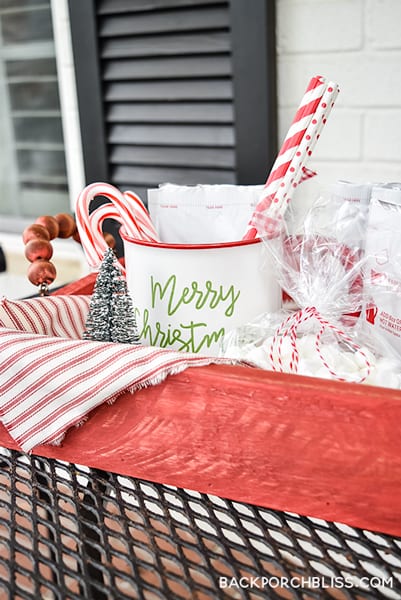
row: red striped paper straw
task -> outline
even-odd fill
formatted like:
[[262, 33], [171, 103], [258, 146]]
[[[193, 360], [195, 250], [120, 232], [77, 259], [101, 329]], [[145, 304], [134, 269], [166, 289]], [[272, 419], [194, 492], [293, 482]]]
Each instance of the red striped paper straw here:
[[274, 196], [273, 200], [264, 212], [256, 212], [254, 219], [254, 224], [259, 231], [266, 231], [266, 233], [273, 233], [280, 227], [280, 221], [284, 216], [287, 206], [291, 199], [293, 193], [299, 184], [305, 164], [311, 155], [318, 139], [325, 124], [339, 92], [338, 86], [330, 81], [320, 103], [307, 128], [299, 146], [295, 153], [288, 169], [283, 178], [277, 191]]
[[319, 138], [337, 97], [339, 92], [339, 86], [333, 82], [329, 82], [315, 113], [308, 126], [297, 151], [296, 151], [289, 167], [274, 197], [274, 201], [277, 205], [276, 213], [282, 213], [283, 217], [286, 208], [284, 202], [288, 204], [291, 199], [291, 195], [294, 190], [299, 184], [305, 169], [305, 165], [312, 153]]
[[[326, 82], [323, 77], [318, 76], [311, 79], [303, 98], [266, 182], [262, 198], [258, 203], [248, 225], [248, 229], [243, 239], [254, 239], [258, 234], [258, 230], [269, 232], [272, 227], [277, 229], [277, 222], [284, 213], [283, 201], [287, 196], [291, 186], [296, 186], [302, 179], [306, 160], [310, 156], [312, 147], [318, 139], [320, 132], [315, 132], [316, 121], [315, 117], [317, 112], [323, 108], [329, 106], [328, 113], [334, 101], [323, 100], [324, 96], [331, 87], [338, 92], [338, 85]], [[319, 126], [324, 121], [318, 120]], [[311, 136], [307, 140], [306, 135]]]
[[311, 79], [300, 104], [297, 110], [288, 132], [265, 184], [265, 195], [271, 194], [277, 190], [283, 176], [286, 172], [297, 149], [305, 134], [307, 128], [315, 113], [327, 86], [324, 78], [320, 76], [316, 76]]

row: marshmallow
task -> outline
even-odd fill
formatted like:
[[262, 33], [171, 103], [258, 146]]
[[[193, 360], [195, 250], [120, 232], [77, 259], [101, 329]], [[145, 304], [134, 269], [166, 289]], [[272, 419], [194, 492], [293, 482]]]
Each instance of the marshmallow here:
[[[290, 339], [287, 337], [282, 337], [275, 345], [272, 354], [274, 366], [279, 370], [280, 360], [283, 367], [284, 371], [289, 372], [290, 370], [290, 364], [293, 351]], [[272, 368], [271, 363], [270, 357], [271, 351], [271, 345], [274, 339], [271, 335], [271, 337], [267, 338], [262, 347], [266, 355], [267, 368]]]
[[372, 384], [380, 387], [397, 388], [399, 387], [399, 378], [398, 374], [387, 369], [381, 369], [383, 370], [376, 369], [375, 374], [373, 378]]
[[260, 367], [260, 368], [269, 369], [271, 368], [270, 363], [266, 350], [263, 346], [255, 346], [250, 348], [250, 350], [246, 354], [246, 360], [247, 360]]
[[377, 363], [376, 363], [379, 370], [388, 370], [393, 371], [399, 374], [401, 373], [401, 367], [400, 363], [393, 358], [381, 357], [377, 359]]
[[246, 347], [241, 347], [234, 345], [230, 345], [224, 352], [224, 356], [231, 359], [236, 360], [242, 360], [247, 357], [245, 356], [249, 353], [246, 351], [244, 351]]
[[[335, 370], [339, 372], [340, 376], [345, 376], [348, 374], [352, 376], [352, 380], [359, 379], [359, 367], [355, 360], [354, 353], [346, 351], [338, 353], [338, 361]], [[366, 367], [366, 362], [364, 366]]]
[[297, 345], [299, 353], [306, 358], [313, 358], [316, 354], [316, 336], [309, 334], [304, 336], [303, 336], [297, 340]]
[[314, 372], [314, 376], [319, 378], [326, 379], [334, 379], [333, 375], [330, 372], [326, 367], [322, 366], [320, 369], [319, 368], [315, 374]]
[[[376, 357], [367, 347], [363, 346], [357, 351], [342, 350], [340, 344], [320, 342], [320, 350], [326, 366], [317, 352], [315, 335], [307, 334], [297, 339], [298, 361], [297, 373], [301, 375], [332, 379], [340, 378], [350, 382], [361, 382], [368, 370], [368, 360], [370, 370], [369, 375], [361, 383], [397, 389], [401, 389], [401, 363], [394, 358]], [[231, 358], [247, 361], [262, 369], [272, 370], [273, 366], [270, 359], [271, 345], [274, 336], [269, 336], [263, 342], [240, 344], [229, 344], [224, 355]], [[293, 356], [293, 347], [288, 337], [283, 337], [281, 341], [281, 366], [279, 362], [278, 342], [273, 350], [274, 367], [278, 370], [291, 371], [290, 366]], [[329, 372], [332, 371], [336, 376]]]
[[367, 348], [367, 347], [363, 346], [361, 348], [354, 353], [354, 359], [359, 368], [363, 368], [366, 367], [366, 360], [372, 365], [376, 363], [376, 359], [372, 352]]
[[[320, 347], [321, 354], [324, 360], [327, 364], [330, 369], [336, 371], [334, 370], [342, 369], [343, 365], [342, 354], [338, 347], [334, 344], [321, 344]], [[321, 360], [319, 356], [320, 362], [321, 364]], [[315, 350], [315, 351], [317, 355], [317, 351]]]
[[315, 357], [312, 358], [305, 358], [302, 356], [299, 360], [297, 373], [301, 375], [311, 376], [315, 376], [316, 372], [321, 368], [321, 361], [318, 356], [316, 361]]

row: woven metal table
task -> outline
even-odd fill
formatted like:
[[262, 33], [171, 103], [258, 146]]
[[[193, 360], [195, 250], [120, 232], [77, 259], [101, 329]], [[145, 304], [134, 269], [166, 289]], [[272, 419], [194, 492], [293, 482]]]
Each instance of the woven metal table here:
[[347, 526], [223, 499], [216, 496], [149, 482], [51, 459], [27, 455], [4, 449], [1, 453], [0, 486], [0, 598], [19, 599], [174, 599], [195, 599], [326, 598], [401, 598], [401, 539]]

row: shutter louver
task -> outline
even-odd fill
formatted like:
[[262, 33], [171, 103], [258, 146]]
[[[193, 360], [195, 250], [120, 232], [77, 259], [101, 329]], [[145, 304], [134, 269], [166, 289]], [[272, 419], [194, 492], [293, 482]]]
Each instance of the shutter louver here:
[[146, 189], [164, 182], [183, 184], [208, 183], [236, 183], [232, 67], [230, 41], [229, 2], [202, 0], [98, 0], [97, 5], [98, 37], [108, 150], [109, 178], [113, 184], [124, 189], [133, 189], [146, 201]]

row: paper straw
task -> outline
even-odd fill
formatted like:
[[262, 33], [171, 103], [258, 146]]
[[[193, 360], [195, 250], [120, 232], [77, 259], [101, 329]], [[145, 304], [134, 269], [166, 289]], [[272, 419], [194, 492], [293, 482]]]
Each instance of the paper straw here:
[[[265, 184], [263, 195], [261, 199], [258, 203], [254, 213], [255, 216], [264, 212], [270, 207], [272, 200], [289, 167], [309, 124], [313, 117], [325, 90], [327, 86], [324, 78], [320, 76], [316, 76], [311, 79], [309, 83], [279, 152]], [[251, 239], [257, 237], [257, 231], [253, 225], [253, 217], [248, 226], [248, 230], [243, 239]]]
[[294, 156], [290, 166], [275, 196], [274, 200], [280, 207], [285, 200], [287, 204], [290, 200], [292, 191], [297, 187], [306, 162], [312, 154], [318, 140], [334, 104], [339, 92], [338, 86], [333, 82], [329, 82], [327, 88], [317, 109], [315, 114], [308, 127], [297, 151]]
[[274, 163], [265, 185], [265, 196], [275, 193], [278, 188], [282, 179], [289, 167], [292, 159], [298, 148], [323, 96], [327, 86], [325, 79], [319, 75], [311, 79], [299, 106], [280, 150]]
[[[258, 203], [253, 214], [243, 239], [253, 239], [257, 236], [259, 231], [269, 234], [279, 227], [280, 221], [284, 215], [288, 203], [284, 200], [290, 197], [290, 190], [296, 187], [300, 181], [305, 180], [305, 163], [309, 158], [333, 105], [338, 92], [338, 86], [332, 82], [327, 83], [325, 79], [319, 76], [311, 79], [306, 92], [271, 171], [265, 185], [262, 198]], [[309, 112], [307, 122], [299, 119], [304, 105], [314, 112]], [[304, 128], [298, 131], [298, 135], [294, 136], [294, 130], [301, 122]], [[310, 93], [315, 94], [313, 103], [310, 103]]]
[[[305, 134], [277, 191], [273, 199], [273, 203], [270, 211], [272, 216], [277, 220], [283, 218], [286, 208], [296, 187], [297, 187], [305, 164], [311, 155], [332, 108], [339, 91], [338, 86], [330, 81], [313, 118], [307, 128]], [[256, 221], [259, 226], [263, 226], [263, 214], [256, 216]], [[269, 206], [265, 212], [269, 213]]]

